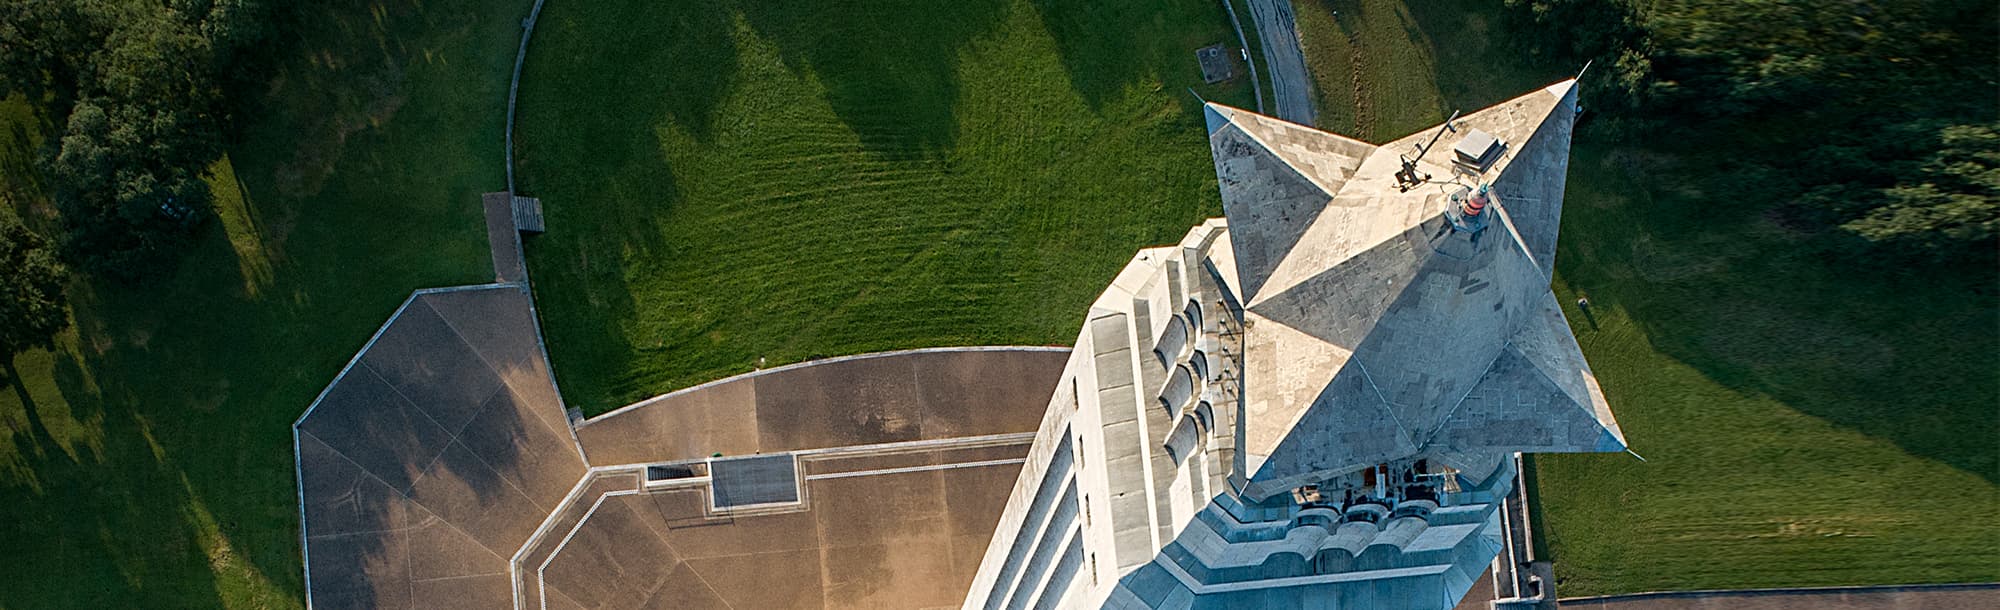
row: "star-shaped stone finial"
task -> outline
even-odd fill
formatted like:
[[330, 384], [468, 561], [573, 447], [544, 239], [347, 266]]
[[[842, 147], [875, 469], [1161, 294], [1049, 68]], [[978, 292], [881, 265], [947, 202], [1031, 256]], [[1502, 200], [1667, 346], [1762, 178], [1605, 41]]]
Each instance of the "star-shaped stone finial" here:
[[1470, 469], [1502, 452], [1620, 451], [1625, 442], [1549, 288], [1576, 103], [1575, 81], [1566, 81], [1379, 147], [1212, 103], [1205, 108], [1234, 256], [1239, 301], [1246, 304], [1243, 420], [1249, 495], [1261, 497], [1391, 460], [1422, 456]]

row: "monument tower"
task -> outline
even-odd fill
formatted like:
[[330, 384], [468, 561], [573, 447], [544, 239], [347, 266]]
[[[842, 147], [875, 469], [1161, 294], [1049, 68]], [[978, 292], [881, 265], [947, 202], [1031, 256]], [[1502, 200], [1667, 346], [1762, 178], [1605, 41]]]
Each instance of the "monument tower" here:
[[1197, 225], [1178, 245], [1141, 250], [1092, 306], [965, 603], [966, 609], [1230, 607], [1451, 608], [1502, 548], [1498, 506], [1514, 481], [1513, 452], [1623, 452], [1626, 443], [1549, 287], [1577, 97], [1572, 79], [1379, 146], [1215, 104], [1204, 110], [1226, 217]]

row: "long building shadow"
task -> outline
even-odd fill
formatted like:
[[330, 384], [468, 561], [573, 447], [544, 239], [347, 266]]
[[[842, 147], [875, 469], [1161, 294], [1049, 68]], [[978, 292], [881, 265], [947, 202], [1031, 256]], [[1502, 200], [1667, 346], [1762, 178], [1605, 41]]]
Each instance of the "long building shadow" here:
[[1004, 0], [969, 0], [940, 4], [918, 0], [896, 0], [858, 4], [773, 2], [741, 0], [734, 6], [759, 36], [774, 43], [789, 68], [814, 75], [827, 91], [828, 101], [841, 120], [861, 135], [864, 146], [886, 158], [915, 158], [950, 149], [957, 135], [956, 109], [961, 95], [959, 59], [966, 46], [979, 36], [995, 30], [1006, 17], [1010, 4]]
[[[543, 198], [550, 233], [525, 237], [525, 253], [534, 275], [538, 304], [550, 314], [542, 318], [551, 334], [572, 339], [551, 346], [553, 359], [570, 365], [561, 367], [560, 380], [586, 411], [609, 407], [592, 401], [619, 398], [638, 400], [620, 373], [632, 369], [640, 347], [631, 344], [621, 323], [637, 318], [635, 298], [626, 279], [630, 262], [668, 258], [676, 247], [663, 236], [658, 222], [686, 203], [678, 172], [663, 149], [658, 130], [683, 130], [699, 142], [713, 142], [719, 105], [734, 90], [739, 61], [732, 8], [726, 3], [548, 3], [539, 22], [523, 69], [516, 141], [519, 190]], [[601, 70], [604, 57], [616, 57], [617, 71]]]
[[[1199, 102], [1185, 90], [1204, 85], [1193, 53], [1197, 48], [1219, 42], [1232, 49], [1237, 45], [1222, 3], [1179, 0], [1160, 2], [1069, 2], [1058, 0], [1034, 0], [1033, 5], [1056, 44], [1071, 84], [1093, 109], [1100, 110], [1131, 93], [1130, 88], [1155, 80], [1178, 102], [1191, 126], [1199, 114]], [[1261, 66], [1263, 57], [1252, 58]]]

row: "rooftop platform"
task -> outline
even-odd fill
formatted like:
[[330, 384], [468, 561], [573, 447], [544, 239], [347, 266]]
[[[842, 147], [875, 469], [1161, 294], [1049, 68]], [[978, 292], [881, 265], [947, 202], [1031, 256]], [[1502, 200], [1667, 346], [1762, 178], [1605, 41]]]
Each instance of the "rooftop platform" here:
[[567, 425], [536, 336], [527, 293], [519, 284], [421, 291], [410, 297], [294, 425], [309, 606], [316, 608], [494, 608], [508, 605], [508, 559], [587, 470]]
[[[1068, 353], [1062, 348], [981, 348], [911, 351], [833, 359], [761, 371], [662, 396], [571, 427], [542, 352], [530, 297], [521, 283], [421, 290], [405, 302], [294, 425], [309, 608], [836, 608], [913, 608], [955, 606], [970, 580]], [[750, 485], [720, 488], [748, 499], [716, 509], [712, 473], [735, 471]], [[717, 469], [708, 455], [742, 456]], [[678, 477], [646, 481], [652, 465], [657, 472]]]
[[763, 370], [659, 396], [585, 421], [577, 427], [577, 435], [592, 464], [621, 464], [701, 459], [718, 453], [733, 456], [880, 443], [942, 439], [1035, 430], [1069, 353], [1067, 348], [1004, 347], [923, 349], [828, 359]]
[[524, 555], [519, 588], [527, 608], [955, 608], [973, 576], [1027, 450], [1029, 439], [1020, 437], [939, 448], [933, 443], [798, 455], [804, 502], [791, 507], [736, 514], [716, 513], [713, 482], [705, 477], [646, 483], [637, 469], [615, 469], [593, 474], [603, 483], [568, 506], [567, 512]]

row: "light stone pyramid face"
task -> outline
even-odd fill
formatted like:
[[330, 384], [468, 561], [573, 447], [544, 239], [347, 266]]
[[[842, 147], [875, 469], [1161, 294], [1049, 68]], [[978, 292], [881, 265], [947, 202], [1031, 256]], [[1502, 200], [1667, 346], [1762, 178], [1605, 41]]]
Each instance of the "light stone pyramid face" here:
[[[1411, 155], [1439, 129], [1424, 130], [1379, 147], [1210, 103], [1209, 126], [1247, 320], [1243, 400], [1251, 496], [1260, 497], [1375, 464], [1422, 455], [1470, 467], [1500, 451], [1623, 451], [1625, 442], [1549, 288], [1575, 107], [1574, 83], [1565, 82], [1469, 115], [1442, 136], [1418, 165], [1432, 180], [1403, 193], [1395, 185], [1401, 155]], [[1507, 148], [1483, 174], [1454, 176], [1451, 147], [1475, 128], [1495, 135]], [[1483, 228], [1475, 232], [1454, 228], [1445, 215], [1450, 192], [1488, 182], [1496, 199]]]
[[1230, 230], [1239, 245], [1235, 249], [1240, 280], [1246, 296], [1257, 291], [1286, 253], [1290, 252], [1336, 192], [1377, 147], [1365, 143], [1317, 131], [1264, 116], [1210, 104], [1206, 112], [1223, 200], [1240, 202], [1229, 212]]

